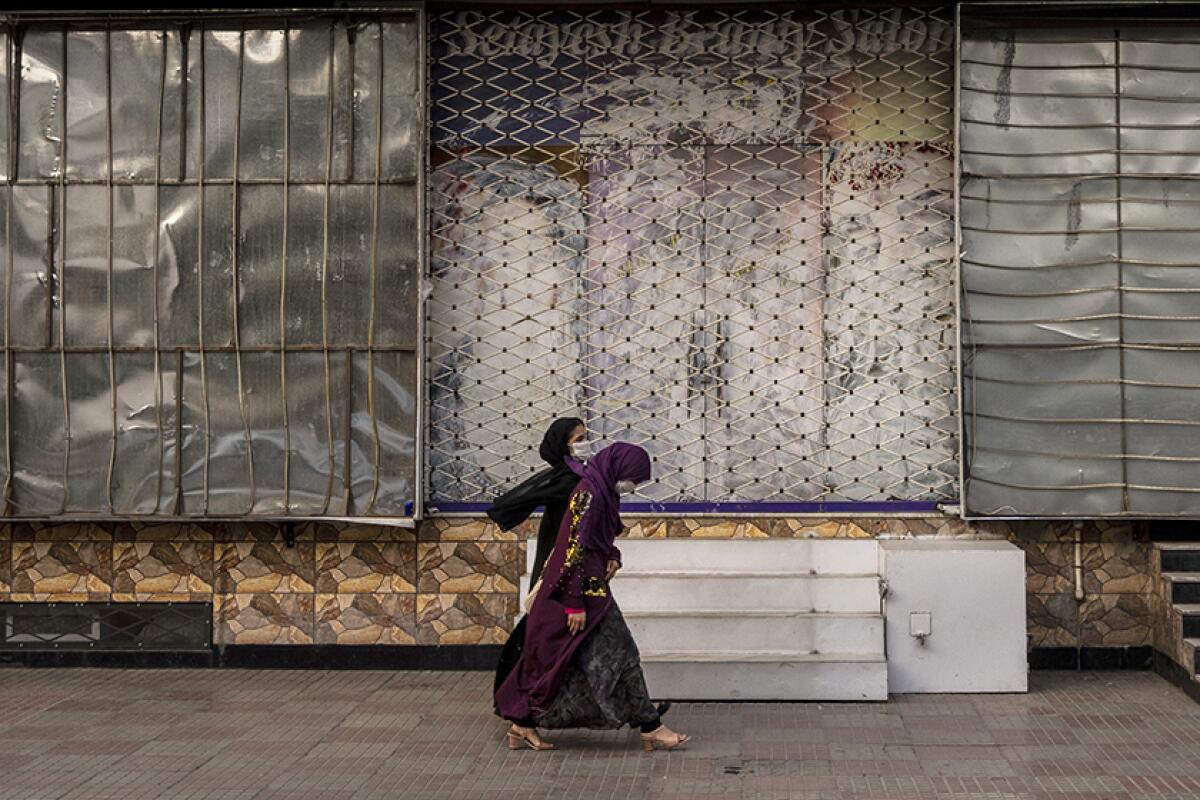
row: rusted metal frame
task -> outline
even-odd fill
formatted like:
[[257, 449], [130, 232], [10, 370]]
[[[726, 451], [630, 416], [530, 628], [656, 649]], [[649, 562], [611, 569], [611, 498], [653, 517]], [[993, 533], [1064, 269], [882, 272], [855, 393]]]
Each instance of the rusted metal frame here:
[[182, 483], [183, 469], [183, 409], [184, 377], [183, 350], [177, 350], [175, 361], [175, 397], [176, 413], [174, 431], [175, 445], [173, 506], [175, 515], [184, 515], [184, 495]]
[[381, 21], [377, 25], [379, 34], [378, 63], [376, 78], [376, 90], [377, 96], [376, 115], [375, 180], [373, 192], [371, 245], [370, 252], [370, 301], [368, 339], [368, 407], [373, 439], [373, 482], [372, 493], [363, 514], [370, 515], [377, 503], [381, 479], [381, 446], [375, 392], [375, 355], [374, 350], [377, 309], [379, 229], [380, 213], [380, 178], [382, 173], [383, 135], [383, 94], [385, 69], [384, 60], [385, 49], [383, 25]]
[[240, 230], [240, 189], [238, 182], [240, 175], [240, 140], [243, 99], [246, 31], [244, 25], [239, 33], [238, 64], [233, 156], [234, 183], [232, 200], [231, 253], [232, 262], [231, 293], [232, 333], [239, 405], [245, 437], [250, 489], [249, 505], [246, 514], [252, 514], [257, 501], [255, 467], [253, 455], [253, 444], [246, 404], [240, 338], [239, 291], [240, 279], [238, 242]]
[[[333, 492], [336, 463], [333, 436], [332, 377], [329, 328], [329, 305], [328, 301], [331, 205], [333, 158], [335, 82], [335, 23], [331, 21], [329, 27], [329, 40], [327, 82], [325, 175], [323, 216], [321, 289], [322, 357], [323, 362], [326, 422], [327, 460], [328, 466], [326, 490], [321, 515], [328, 514]], [[348, 405], [346, 414], [351, 413]]]
[[[189, 97], [188, 76], [190, 64], [190, 41], [192, 26], [190, 22], [184, 22], [179, 27], [180, 47], [180, 69], [181, 73], [180, 90], [179, 178], [178, 182], [183, 183], [187, 177], [188, 135], [188, 101]], [[159, 184], [161, 185], [165, 179], [159, 174]]]
[[427, 432], [428, 394], [426, 378], [426, 325], [425, 308], [427, 285], [427, 254], [426, 231], [430, 230], [430, 211], [427, 195], [427, 166], [428, 154], [430, 81], [428, 67], [428, 23], [424, 10], [417, 10], [413, 16], [418, 36], [418, 51], [415, 55], [418, 73], [415, 89], [420, 117], [415, 175], [417, 180], [416, 202], [418, 207], [416, 237], [416, 269], [417, 298], [413, 310], [416, 315], [415, 406], [413, 440], [415, 444], [413, 484], [414, 501], [412, 515], [414, 519], [422, 519], [426, 493], [426, 462], [425, 445]]
[[347, 348], [345, 352], [346, 365], [344, 383], [344, 400], [345, 410], [343, 436], [344, 456], [343, 495], [343, 514], [352, 515], [352, 443], [353, 429], [352, 422], [353, 400], [353, 360], [354, 350]]
[[[159, 513], [161, 507], [165, 468], [166, 447], [163, 426], [164, 376], [162, 364], [161, 321], [159, 305], [161, 226], [161, 184], [163, 137], [163, 124], [166, 90], [167, 65], [169, 50], [169, 32], [165, 29], [161, 32], [162, 44], [159, 81], [159, 96], [156, 126], [155, 195], [154, 229], [152, 246], [153, 258], [153, 320], [156, 426], [159, 444], [159, 464], [153, 515]], [[187, 126], [181, 122], [181, 130]], [[181, 149], [181, 160], [185, 157]]]
[[[279, 310], [279, 348], [281, 403], [284, 444], [284, 467], [283, 476], [284, 514], [291, 514], [290, 490], [291, 448], [287, 386], [287, 285], [289, 250], [290, 192], [291, 127], [290, 122], [290, 25], [285, 19], [284, 28], [283, 59], [284, 63], [283, 184], [282, 213], [282, 233]], [[237, 300], [235, 287], [235, 305]]]
[[356, 48], [357, 26], [347, 18], [346, 27], [348, 58], [349, 100], [348, 127], [348, 139], [346, 180], [350, 181], [354, 180], [355, 150], [355, 114], [356, 82]]
[[[64, 27], [62, 38], [62, 103], [59, 178], [59, 214], [60, 276], [58, 282], [59, 314], [59, 351], [64, 424], [64, 444], [62, 501], [59, 514], [65, 513], [68, 505], [72, 433], [68, 374], [67, 370], [66, 335], [66, 313], [67, 309], [66, 282], [67, 214], [68, 209], [65, 177], [68, 161], [68, 29]], [[53, 314], [54, 268], [53, 263], [46, 278], [51, 300], [49, 312]]]
[[12, 441], [13, 436], [12, 409], [14, 394], [14, 380], [13, 353], [11, 349], [12, 331], [11, 315], [13, 306], [12, 293], [15, 249], [13, 243], [13, 221], [15, 197], [15, 182], [18, 177], [19, 159], [19, 111], [20, 103], [21, 55], [20, 28], [9, 25], [6, 41], [6, 66], [8, 73], [8, 86], [9, 98], [6, 138], [8, 147], [7, 182], [8, 201], [5, 218], [6, 243], [5, 296], [5, 327], [4, 331], [5, 353], [4, 393], [5, 409], [5, 457], [6, 467], [3, 491], [3, 507], [0, 514], [9, 515], [12, 510], [13, 469], [14, 465]]
[[[207, 517], [209, 508], [211, 447], [211, 411], [209, 399], [204, 318], [205, 269], [204, 235], [205, 217], [205, 187], [207, 123], [206, 107], [207, 101], [206, 68], [206, 27], [201, 23], [199, 35], [199, 84], [200, 88], [199, 107], [199, 135], [197, 165], [198, 175], [198, 230], [197, 234], [198, 304], [198, 337], [202, 400], [204, 419], [204, 445], [202, 469], [202, 482], [203, 502], [200, 514]], [[180, 417], [182, 417], [182, 403], [180, 403]], [[182, 359], [180, 365], [182, 373]]]
[[[1119, 29], [1114, 29], [1114, 78], [1115, 122], [1114, 135], [1116, 183], [1115, 192], [1116, 196], [1117, 282], [1117, 306], [1118, 340], [1121, 345], [1118, 352], [1120, 417], [1124, 420], [1127, 416], [1127, 394], [1124, 382], [1127, 373], [1125, 341], [1124, 274], [1122, 259], [1124, 254], [1123, 211], [1121, 200], [1122, 185], [1121, 174], [1123, 167], [1121, 140], [1122, 136], [1121, 35]], [[1121, 458], [1122, 512], [1131, 512], [1130, 489], [1127, 458]], [[1128, 424], [1123, 421], [1120, 425], [1121, 454], [1128, 454]]]
[[106, 170], [107, 185], [106, 198], [107, 233], [106, 248], [107, 361], [110, 386], [110, 417], [111, 421], [110, 450], [106, 479], [106, 496], [109, 512], [115, 513], [113, 490], [118, 439], [118, 419], [117, 386], [114, 346], [114, 238], [115, 234], [114, 215], [114, 190], [111, 182], [114, 170], [113, 161], [112, 66], [112, 50], [111, 27], [105, 26], [105, 82]]
[[[156, 182], [143, 178], [114, 176], [112, 186], [152, 186]], [[98, 186], [106, 186], [110, 183], [104, 178], [69, 177], [63, 182], [69, 186], [85, 185]], [[327, 183], [337, 186], [375, 186], [375, 179], [332, 178]], [[236, 181], [240, 186], [261, 185], [278, 186], [281, 182], [275, 178], [259, 178], [242, 176]], [[157, 183], [166, 186], [194, 186], [201, 182], [196, 178], [177, 178], [165, 177]], [[34, 186], [57, 185], [59, 180], [34, 177], [13, 181], [20, 186]], [[413, 185], [417, 180], [409, 177], [382, 177], [379, 181], [379, 185]], [[326, 183], [324, 179], [301, 179], [293, 178], [290, 183], [295, 186], [312, 186], [323, 187]], [[207, 185], [233, 185], [234, 178], [206, 177], [203, 182]]]
[[[19, 353], [57, 353], [63, 349], [69, 354], [108, 353], [108, 345], [69, 345], [64, 348], [54, 345], [44, 345], [40, 346], [13, 344], [10, 349]], [[279, 353], [278, 345], [264, 345], [246, 345], [236, 348], [232, 345], [208, 345], [203, 348], [203, 352], [216, 353], [233, 353], [239, 350], [248, 353]], [[412, 353], [417, 352], [417, 346], [410, 344], [388, 345], [376, 344], [372, 349], [365, 345], [350, 343], [338, 345], [338, 349], [345, 349], [366, 353], [370, 348], [379, 353], [387, 353], [391, 352]], [[154, 347], [150, 345], [114, 345], [113, 351], [117, 353], [154, 353]], [[320, 353], [323, 348], [318, 344], [292, 344], [288, 347], [289, 352], [309, 352]], [[199, 345], [166, 345], [161, 348], [163, 352], [201, 352]]]

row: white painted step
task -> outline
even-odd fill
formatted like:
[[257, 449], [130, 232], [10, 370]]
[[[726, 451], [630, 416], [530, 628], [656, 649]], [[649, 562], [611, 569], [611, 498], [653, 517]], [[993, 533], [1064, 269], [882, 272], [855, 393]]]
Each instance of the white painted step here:
[[641, 573], [619, 574], [613, 583], [613, 591], [623, 610], [631, 612], [682, 609], [725, 611], [750, 611], [779, 610], [803, 613], [837, 612], [842, 613], [880, 613], [879, 580], [877, 575], [841, 575], [798, 573], [751, 573], [694, 572], [690, 573]]
[[651, 697], [657, 700], [760, 700], [793, 701], [818, 700], [879, 701], [887, 699], [887, 665], [882, 656], [858, 656], [851, 654], [829, 654], [817, 655], [766, 651], [754, 654], [713, 652], [703, 654], [642, 651], [642, 664]]
[[[707, 571], [718, 567], [729, 572], [752, 572], [775, 571], [829, 573], [878, 573], [878, 545], [875, 540], [769, 539], [710, 540], [700, 539], [621, 539], [616, 542], [622, 552], [625, 572], [650, 571]], [[536, 548], [528, 546], [525, 573], [531, 570]]]
[[721, 611], [665, 610], [649, 612], [624, 612], [625, 619], [640, 649], [686, 653], [708, 652], [716, 642], [728, 651], [749, 652], [780, 650], [807, 653], [841, 652], [882, 657], [884, 653], [884, 622], [881, 614], [817, 614], [782, 611]]
[[[612, 589], [623, 611], [629, 612], [681, 609], [736, 612], [761, 611], [786, 611], [798, 613], [881, 613], [878, 575], [824, 575], [777, 573], [744, 574], [708, 572], [689, 573], [621, 573], [613, 581]], [[528, 575], [520, 579], [520, 600], [523, 606], [529, 587]]]

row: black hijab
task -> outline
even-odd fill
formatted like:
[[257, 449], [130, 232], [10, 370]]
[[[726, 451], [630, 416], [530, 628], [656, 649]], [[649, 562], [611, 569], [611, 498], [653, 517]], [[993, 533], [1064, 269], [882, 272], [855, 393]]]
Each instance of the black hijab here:
[[[504, 531], [512, 530], [523, 522], [539, 507], [544, 507], [545, 511], [539, 531], [539, 555], [548, 527], [548, 540], [551, 547], [556, 537], [566, 503], [579, 480], [579, 475], [571, 468], [569, 440], [571, 433], [584, 424], [579, 418], [561, 418], [554, 421], [546, 432], [538, 452], [549, 466], [499, 497], [487, 511], [487, 515]], [[536, 571], [541, 572], [539, 562]]]
[[539, 449], [540, 456], [550, 467], [559, 467], [564, 465], [566, 457], [570, 454], [570, 435], [575, 429], [584, 425], [583, 420], [576, 418], [559, 418], [554, 421], [547, 430]]

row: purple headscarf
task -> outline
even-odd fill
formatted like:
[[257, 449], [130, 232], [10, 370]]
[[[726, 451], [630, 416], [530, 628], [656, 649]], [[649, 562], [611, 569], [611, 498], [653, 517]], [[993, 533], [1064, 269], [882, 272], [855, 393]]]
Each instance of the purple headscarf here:
[[582, 470], [582, 476], [592, 488], [591, 510], [586, 518], [587, 524], [579, 536], [583, 545], [597, 548], [603, 551], [609, 549], [622, 528], [619, 510], [620, 498], [615, 485], [620, 481], [630, 481], [640, 484], [649, 480], [652, 473], [651, 460], [647, 452], [639, 446], [618, 442], [602, 450], [589, 460]]

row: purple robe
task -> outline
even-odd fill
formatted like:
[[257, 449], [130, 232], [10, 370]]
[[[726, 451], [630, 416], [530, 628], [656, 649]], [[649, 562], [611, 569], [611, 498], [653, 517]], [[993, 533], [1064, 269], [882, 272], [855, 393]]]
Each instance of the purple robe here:
[[[583, 478], [570, 499], [551, 555], [543, 569], [543, 583], [525, 622], [525, 639], [520, 658], [496, 691], [495, 702], [499, 716], [519, 723], [534, 720], [549, 708], [564, 680], [575, 651], [597, 626], [614, 603], [606, 579], [608, 560], [620, 561], [620, 553], [613, 541], [622, 528], [616, 483], [624, 479], [639, 483], [650, 478], [650, 459], [643, 449], [620, 442], [598, 453], [583, 469]], [[567, 608], [584, 608], [587, 613], [585, 629], [575, 635], [567, 628]]]

